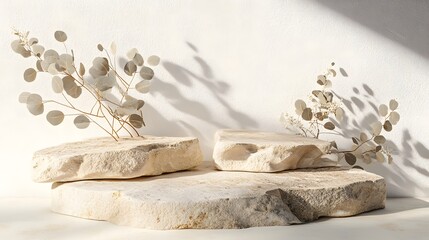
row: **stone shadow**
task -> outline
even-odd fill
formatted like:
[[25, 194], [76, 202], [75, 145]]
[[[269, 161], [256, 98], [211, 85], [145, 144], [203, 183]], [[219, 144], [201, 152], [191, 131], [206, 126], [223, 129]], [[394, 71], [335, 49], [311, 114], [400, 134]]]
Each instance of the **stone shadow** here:
[[[392, 198], [387, 200], [386, 207], [383, 209], [381, 209], [369, 212], [363, 213], [362, 216], [383, 215], [387, 215], [400, 212], [424, 208], [429, 208], [429, 202], [420, 199], [414, 198]], [[390, 202], [388, 201], [396, 201], [396, 203]]]

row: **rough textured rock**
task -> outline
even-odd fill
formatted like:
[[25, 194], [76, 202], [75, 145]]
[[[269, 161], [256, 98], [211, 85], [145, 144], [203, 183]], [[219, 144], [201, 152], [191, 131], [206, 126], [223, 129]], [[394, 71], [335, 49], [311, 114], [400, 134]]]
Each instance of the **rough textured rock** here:
[[202, 162], [203, 158], [198, 139], [194, 138], [161, 137], [145, 136], [145, 138], [139, 137], [121, 139], [117, 142], [110, 138], [100, 138], [90, 139], [80, 142], [69, 143], [41, 150], [35, 153], [33, 157], [33, 180], [37, 182], [52, 182], [82, 180], [86, 179], [127, 178], [133, 178], [141, 176], [159, 175], [163, 173], [172, 172], [189, 169], [197, 166]]
[[213, 157], [218, 169], [223, 170], [261, 172], [275, 172], [292, 169], [303, 168], [313, 168], [331, 166], [335, 166], [338, 164], [334, 156], [328, 156], [332, 159], [325, 155], [330, 148], [330, 142], [323, 141], [318, 139], [302, 137], [296, 135], [266, 132], [231, 130], [218, 130], [215, 136], [216, 143], [214, 148]]
[[205, 162], [195, 170], [166, 174], [160, 176], [123, 180], [98, 180], [63, 183], [54, 183], [52, 187], [52, 210], [59, 213], [90, 219], [104, 220], [117, 224], [153, 229], [215, 228], [243, 228], [261, 226], [274, 226], [301, 223], [315, 220], [322, 216], [345, 217], [384, 207], [386, 192], [384, 179], [377, 175], [356, 169], [329, 168], [292, 170], [278, 173], [259, 173], [216, 171], [213, 162]]

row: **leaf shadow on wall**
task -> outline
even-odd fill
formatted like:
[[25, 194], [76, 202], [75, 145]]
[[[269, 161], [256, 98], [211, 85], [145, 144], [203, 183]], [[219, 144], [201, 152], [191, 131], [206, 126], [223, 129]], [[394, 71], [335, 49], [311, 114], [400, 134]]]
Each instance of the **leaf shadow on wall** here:
[[[192, 58], [195, 64], [199, 67], [199, 71], [194, 71], [171, 61], [163, 61], [162, 65], [171, 77], [171, 79], [165, 79], [155, 78], [151, 88], [151, 93], [155, 95], [158, 94], [162, 95], [174, 109], [216, 128], [254, 128], [258, 126], [258, 123], [245, 113], [238, 110], [231, 106], [227, 100], [230, 85], [226, 82], [217, 78], [215, 73], [205, 59], [201, 56], [197, 47], [191, 43], [186, 42], [187, 47], [193, 52]], [[200, 131], [190, 124], [184, 121], [179, 120], [173, 130], [174, 131], [198, 137], [205, 146], [203, 146], [207, 151], [211, 150], [213, 146], [207, 144], [208, 141]], [[172, 126], [171, 121], [167, 119], [153, 107], [148, 105], [144, 108], [150, 122], [160, 126]], [[196, 97], [202, 94], [208, 94], [208, 96], [221, 106], [214, 113], [205, 105], [203, 101], [199, 101]], [[196, 86], [203, 89], [203, 92], [197, 92], [191, 96], [183, 91], [183, 87], [192, 89]], [[168, 130], [160, 128], [161, 134]], [[234, 126], [226, 124], [232, 121]], [[169, 127], [168, 132], [173, 129]], [[180, 83], [181, 88], [177, 87]]]
[[[394, 156], [393, 164], [389, 165], [375, 162], [371, 165], [366, 165], [362, 162], [362, 166], [381, 175], [390, 183], [392, 189], [388, 189], [389, 192], [393, 191], [397, 194], [393, 196], [410, 196], [417, 193], [422, 190], [429, 191], [429, 186], [423, 186], [419, 185], [412, 180], [412, 174], [419, 174], [424, 177], [429, 179], [429, 170], [413, 160], [420, 158], [429, 161], [429, 149], [420, 141], [412, 137], [409, 129], [403, 128], [400, 144], [396, 141], [386, 140], [386, 146], [393, 152]], [[344, 105], [351, 114], [350, 116], [345, 115], [343, 120], [340, 124], [335, 119], [331, 119], [336, 126], [342, 130], [341, 136], [348, 138], [355, 136], [359, 136], [360, 132], [371, 129], [370, 125], [379, 119], [378, 112], [378, 107], [380, 103], [378, 102], [374, 91], [366, 83], [361, 86], [353, 88], [354, 95], [348, 98], [340, 95], [335, 91], [334, 94], [341, 99]], [[401, 161], [403, 165], [400, 167], [394, 163]], [[394, 127], [393, 131], [397, 130]], [[341, 74], [345, 77], [347, 75]], [[405, 170], [403, 166], [407, 167]]]

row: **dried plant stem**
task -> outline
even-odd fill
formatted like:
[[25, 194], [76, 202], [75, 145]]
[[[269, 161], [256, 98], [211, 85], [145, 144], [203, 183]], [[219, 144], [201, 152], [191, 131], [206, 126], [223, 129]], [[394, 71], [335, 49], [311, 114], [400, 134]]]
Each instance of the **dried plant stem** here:
[[[129, 123], [127, 121], [129, 117], [129, 115], [124, 121], [120, 122], [121, 126], [115, 131], [117, 131], [121, 130], [123, 127], [125, 131], [126, 130], [130, 135], [132, 135], [127, 128], [124, 127], [125, 123]], [[137, 136], [140, 136], [138, 133], [137, 131]]]
[[65, 52], [68, 53], [68, 50], [66, 45], [63, 41], [64, 49], [65, 47]]
[[88, 117], [91, 121], [92, 122], [94, 123], [102, 129], [108, 134], [116, 141], [118, 141], [119, 135], [118, 138], [116, 137], [103, 127], [96, 121], [93, 120], [89, 117]]
[[[124, 128], [124, 124], [122, 122], [121, 125], [117, 130], [118, 131], [122, 129], [123, 127], [126, 131], [128, 129]], [[128, 118], [128, 117], [124, 120], [126, 121]]]
[[61, 93], [64, 98], [72, 108], [76, 109], [74, 106], [68, 99], [63, 92]]
[[320, 132], [320, 135], [324, 134], [335, 135], [342, 136], [342, 134], [340, 132], [331, 130], [332, 131], [334, 132]]
[[[77, 74], [80, 79], [83, 82], [81, 82], [69, 73], [66, 73], [67, 76], [73, 77], [73, 79], [77, 82], [93, 96], [97, 101], [100, 106], [100, 108], [102, 116], [108, 124], [112, 129], [112, 130], [115, 128], [113, 128], [111, 123], [107, 118], [103, 111], [102, 111], [101, 107], [105, 107], [100, 100], [94, 93], [94, 92], [89, 89], [85, 84], [84, 86], [84, 81], [82, 77], [78, 74]], [[114, 133], [110, 134], [113, 136], [113, 134], [116, 135], [117, 138], [119, 138], [119, 136], [117, 132], [115, 130]], [[104, 130], [108, 132], [105, 128], [101, 127], [101, 125], [97, 123], [95, 124], [100, 127]], [[76, 69], [75, 64], [73, 62], [73, 65], [76, 71]], [[64, 94], [62, 95], [67, 99]], [[77, 110], [74, 106], [73, 109]], [[68, 100], [67, 101], [72, 105]], [[94, 91], [96, 90], [94, 89], [93, 89]], [[116, 137], [115, 140], [117, 140]], [[98, 112], [97, 115], [98, 117]], [[99, 95], [98, 93], [97, 95]]]
[[[334, 129], [333, 130], [329, 130], [335, 133], [325, 132], [320, 132], [320, 134], [318, 135], [323, 134], [332, 134], [336, 133], [338, 135], [342, 135], [342, 133]], [[323, 124], [319, 123], [317, 123], [321, 126], [323, 126]]]
[[106, 129], [99, 124], [98, 125], [97, 121], [91, 120], [93, 119], [89, 116], [100, 118], [105, 118], [105, 116], [101, 116], [86, 112], [78, 109], [72, 106], [67, 105], [56, 101], [54, 100], [49, 100], [45, 101], [45, 103], [49, 103], [49, 102], [58, 104], [64, 107], [66, 107], [79, 112], [85, 115], [93, 122], [99, 127], [106, 132], [111, 136], [117, 141], [119, 137], [116, 133], [116, 137], [112, 134]]
[[74, 110], [86, 115], [94, 117], [103, 118], [103, 116], [97, 115], [87, 112], [81, 110], [76, 108], [60, 102], [53, 100], [45, 100], [44, 103], [55, 103], [64, 107], [66, 107], [70, 109]]
[[110, 68], [121, 81], [121, 82], [124, 86], [125, 87], [129, 87], [129, 84], [118, 74], [116, 70], [112, 68], [113, 67], [109, 65]]
[[120, 107], [122, 106], [114, 102], [104, 98], [103, 98], [99, 100], [101, 101], [105, 101], [110, 103], [116, 106]]
[[[327, 153], [330, 154], [334, 153], [336, 154], [341, 153], [345, 154], [343, 153], [352, 153], [354, 152], [364, 145], [364, 144], [373, 140], [375, 136], [373, 135], [372, 137], [367, 140], [362, 142], [357, 146], [354, 149], [350, 150], [340, 150], [342, 151], [338, 150], [332, 151], [332, 150]], [[366, 152], [370, 152], [373, 150], [370, 150]]]
[[[120, 125], [120, 127], [115, 131], [120, 131], [122, 128], [126, 131], [132, 136], [132, 133], [126, 128], [123, 126], [125, 125], [123, 121], [119, 121]], [[128, 118], [124, 121], [126, 122]]]
[[[80, 74], [77, 74], [79, 78], [82, 82], [81, 82], [72, 75], [69, 73], [67, 73], [65, 72], [66, 75], [73, 78], [76, 82], [78, 82], [81, 86], [82, 87], [88, 91], [97, 101], [98, 99], [98, 97], [93, 93], [97, 91], [92, 87], [91, 86], [92, 90], [91, 90], [86, 86], [88, 85], [84, 85], [84, 79], [80, 76], [78, 75]], [[73, 62], [73, 65], [76, 71], [76, 68]]]
[[[123, 121], [121, 118], [121, 122], [127, 125], [133, 129], [133, 131], [137, 134], [135, 135], [140, 136], [139, 132], [128, 122], [127, 121]], [[126, 129], [125, 126], [124, 129]]]
[[[122, 124], [126, 124], [133, 129], [137, 136], [141, 136], [140, 135], [136, 129], [129, 123], [120, 118], [115, 116], [112, 111], [102, 104], [100, 105], [105, 108], [111, 116], [111, 117], [116, 119]], [[133, 136], [128, 130], [126, 131], [130, 134], [131, 138]], [[125, 127], [124, 129], [126, 129]]]
[[307, 137], [307, 133], [305, 129], [306, 128], [301, 127], [299, 128], [303, 133], [305, 137]]
[[98, 102], [96, 101], [92, 107], [90, 111], [92, 113], [94, 109]]
[[32, 56], [36, 57], [38, 60], [43, 60], [33, 51], [32, 51], [31, 47], [27, 44], [23, 46], [25, 47], [24, 48], [32, 54]]
[[[109, 60], [109, 62], [112, 62], [110, 55], [106, 49], [104, 49], [104, 51], [106, 54]], [[113, 67], [112, 68], [113, 70]]]
[[125, 96], [128, 92], [133, 81], [136, 73], [134, 73], [132, 79], [131, 79], [129, 84], [126, 88], [125, 92], [123, 93], [121, 98], [120, 103], [122, 103], [124, 98], [125, 98]]
[[114, 129], [115, 123], [115, 119], [113, 119], [112, 122], [112, 132], [111, 130], [112, 134], [116, 131], [114, 130], [115, 128]]
[[[91, 93], [94, 98], [96, 99], [100, 106], [99, 110], [102, 112], [102, 109], [100, 108], [105, 108], [113, 119], [115, 119], [115, 115], [101, 102], [103, 101], [107, 101], [118, 106], [121, 106], [109, 100], [104, 98], [101, 98], [101, 99], [94, 94], [87, 86], [83, 84], [84, 81], [82, 77], [78, 74], [77, 74], [82, 81], [82, 83], [75, 78], [71, 75], [69, 73], [69, 76], [73, 77], [76, 81], [80, 83], [81, 86]], [[122, 119], [118, 118], [116, 118], [122, 125], [123, 127], [123, 124], [126, 124], [133, 129], [137, 136], [141, 136], [140, 135], [136, 129], [130, 124]], [[106, 119], [106, 120], [112, 128], [112, 129], [119, 138], [118, 130], [114, 130], [114, 129], [111, 123], [107, 119], [108, 118], [103, 114]], [[133, 136], [128, 130], [126, 131], [130, 134], [131, 138]], [[75, 64], [73, 62], [73, 65], [76, 71], [76, 69]], [[115, 71], [116, 75], [120, 76]], [[129, 88], [129, 84], [127, 88], [128, 90]], [[126, 92], [122, 95], [124, 96], [126, 93]], [[95, 89], [92, 90], [96, 91]], [[96, 95], [100, 96], [99, 94]]]
[[301, 131], [303, 131], [305, 136], [307, 137], [309, 132], [309, 134], [310, 134], [315, 138], [316, 138], [316, 134], [310, 129], [313, 125], [314, 127], [314, 123], [310, 123], [310, 127], [309, 128], [301, 127], [300, 126]]
[[[117, 132], [115, 131], [114, 130], [112, 123], [110, 122], [104, 113], [102, 109], [101, 108], [101, 112], [105, 120], [111, 128], [114, 134], [119, 138], [119, 136]], [[102, 105], [101, 100], [99, 103]]]
[[317, 138], [319, 138], [320, 131], [319, 127], [319, 123], [318, 120], [315, 120], [316, 125], [317, 129], [316, 139]]

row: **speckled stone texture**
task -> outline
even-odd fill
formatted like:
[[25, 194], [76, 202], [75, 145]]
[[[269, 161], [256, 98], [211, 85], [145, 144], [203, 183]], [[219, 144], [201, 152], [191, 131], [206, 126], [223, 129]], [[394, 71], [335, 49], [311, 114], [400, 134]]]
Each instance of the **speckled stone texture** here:
[[52, 210], [59, 213], [83, 218], [108, 221], [117, 224], [152, 229], [181, 229], [192, 228], [205, 229], [244, 228], [262, 226], [277, 226], [302, 223], [315, 220], [322, 216], [335, 217], [345, 217], [384, 207], [386, 192], [385, 182], [382, 177], [359, 169], [330, 168], [293, 170], [276, 173], [259, 173], [216, 171], [213, 162], [205, 162], [195, 170], [174, 173], [153, 177], [147, 177], [125, 180], [96, 180], [65, 183], [54, 183], [52, 187]]
[[176, 137], [164, 137], [144, 136], [146, 137], [122, 138], [117, 142], [111, 138], [103, 138], [89, 139], [85, 141], [64, 144], [57, 146], [41, 150], [35, 153], [33, 157], [33, 180], [37, 182], [58, 182], [91, 179], [124, 179], [145, 176], [159, 175], [165, 173], [189, 169], [197, 166], [202, 162], [203, 158], [198, 139], [189, 137], [180, 138]]
[[218, 169], [230, 171], [271, 172], [302, 168], [313, 168], [331, 166], [337, 166], [338, 163], [335, 155], [325, 155], [330, 149], [331, 143], [326, 141], [294, 135], [281, 133], [240, 130], [218, 130], [215, 135], [215, 145], [213, 154], [213, 158]]

